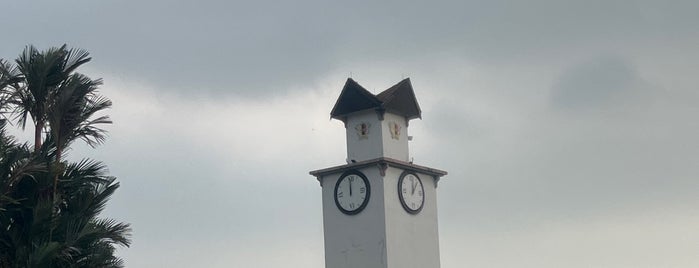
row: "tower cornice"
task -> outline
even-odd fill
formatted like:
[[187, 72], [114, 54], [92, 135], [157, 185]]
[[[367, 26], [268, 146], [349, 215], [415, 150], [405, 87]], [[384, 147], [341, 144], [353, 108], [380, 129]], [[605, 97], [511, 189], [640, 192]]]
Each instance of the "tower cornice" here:
[[414, 164], [409, 162], [402, 161], [386, 157], [378, 158], [341, 165], [312, 171], [308, 173], [316, 178], [320, 183], [322, 177], [327, 175], [341, 173], [347, 170], [356, 169], [374, 166], [384, 171], [388, 166], [412, 171], [432, 176], [438, 181], [440, 177], [449, 174], [445, 171]]

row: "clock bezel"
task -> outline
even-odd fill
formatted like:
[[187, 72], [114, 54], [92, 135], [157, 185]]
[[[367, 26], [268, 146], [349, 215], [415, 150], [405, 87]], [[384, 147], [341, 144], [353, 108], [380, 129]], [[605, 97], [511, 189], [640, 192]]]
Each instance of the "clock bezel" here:
[[[404, 209], [409, 213], [414, 215], [419, 213], [423, 209], [426, 197], [426, 193], [424, 189], [424, 185], [420, 177], [414, 172], [405, 170], [400, 176], [397, 185], [397, 189], [399, 197], [400, 202]], [[412, 175], [416, 177], [418, 181], [423, 194], [421, 203], [418, 209], [414, 210], [409, 207], [405, 201], [402, 191], [402, 184], [404, 180], [407, 175]]]
[[[371, 187], [369, 181], [365, 175], [361, 171], [352, 169], [344, 172], [338, 179], [335, 185], [333, 195], [335, 203], [338, 209], [342, 212], [347, 215], [355, 215], [361, 212], [367, 206], [370, 199], [371, 193]], [[345, 178], [350, 175], [356, 175], [362, 179], [366, 186], [366, 196], [361, 205], [357, 208], [353, 210], [347, 210], [342, 207], [339, 202], [337, 195], [337, 191], [340, 184]]]

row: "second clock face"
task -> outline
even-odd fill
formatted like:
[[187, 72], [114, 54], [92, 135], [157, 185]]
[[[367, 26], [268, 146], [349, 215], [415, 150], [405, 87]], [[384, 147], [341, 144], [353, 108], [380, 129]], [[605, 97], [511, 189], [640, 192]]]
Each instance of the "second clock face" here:
[[366, 207], [370, 196], [370, 187], [369, 182], [365, 176], [361, 172], [353, 170], [345, 173], [339, 178], [335, 187], [334, 196], [337, 207], [344, 213], [350, 215], [357, 214]]
[[404, 173], [400, 178], [398, 184], [399, 198], [403, 206], [406, 211], [412, 214], [417, 214], [422, 208], [424, 204], [425, 197], [423, 184], [419, 177], [415, 174], [411, 173]]

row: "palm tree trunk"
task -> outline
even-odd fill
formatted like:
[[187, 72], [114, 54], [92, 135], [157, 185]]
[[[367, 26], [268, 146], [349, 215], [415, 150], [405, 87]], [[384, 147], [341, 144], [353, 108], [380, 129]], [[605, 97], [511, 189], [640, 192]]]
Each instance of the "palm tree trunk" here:
[[56, 160], [53, 169], [55, 173], [54, 178], [54, 185], [53, 190], [54, 202], [56, 201], [55, 199], [57, 191], [57, 187], [60, 170], [58, 168], [61, 162], [62, 152], [62, 148], [58, 147], [56, 149]]
[[[56, 160], [54, 164], [53, 168], [49, 168], [49, 170], [55, 172], [52, 198], [52, 202], [51, 203], [53, 204], [54, 208], [51, 214], [52, 220], [53, 222], [53, 217], [57, 215], [58, 210], [56, 202], [57, 200], [57, 187], [59, 175], [58, 165], [59, 165], [62, 154], [62, 148], [59, 147], [61, 146], [57, 146], [56, 151]], [[49, 239], [49, 241], [52, 241], [52, 235], [54, 227], [52, 225], [50, 228]]]
[[35, 153], [39, 151], [41, 147], [42, 143], [42, 131], [44, 126], [44, 122], [42, 121], [38, 121], [37, 123], [36, 121], [35, 132], [35, 138], [34, 149]]

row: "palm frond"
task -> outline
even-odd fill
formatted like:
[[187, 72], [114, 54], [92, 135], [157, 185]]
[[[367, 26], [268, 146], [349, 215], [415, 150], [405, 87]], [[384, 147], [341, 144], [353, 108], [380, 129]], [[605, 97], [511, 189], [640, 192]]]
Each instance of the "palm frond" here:
[[101, 240], [109, 243], [127, 247], [131, 244], [131, 238], [130, 240], [132, 230], [129, 224], [124, 223], [111, 219], [98, 219], [90, 223], [92, 231], [98, 231]]
[[61, 244], [57, 242], [45, 242], [38, 245], [30, 254], [26, 267], [51, 267], [51, 264], [55, 262], [59, 253], [61, 249]]
[[[90, 61], [92, 57], [89, 57], [89, 53], [86, 50], [77, 48], [71, 48], [67, 53], [64, 60], [63, 72], [66, 74], [72, 73], [74, 71], [79, 67], [84, 64]], [[64, 47], [66, 46], [64, 43]]]
[[51, 130], [51, 136], [56, 141], [59, 148], [64, 148], [77, 139], [82, 139], [89, 145], [93, 147], [104, 142], [105, 138], [105, 131], [97, 126], [99, 125], [112, 123], [108, 116], [102, 116], [95, 119], [90, 119], [97, 113], [111, 107], [112, 103], [108, 99], [96, 94], [97, 89], [102, 83], [102, 79], [97, 79], [93, 80], [88, 77], [78, 73], [74, 73], [55, 92], [55, 96], [52, 97], [52, 102], [50, 107], [48, 120]]

